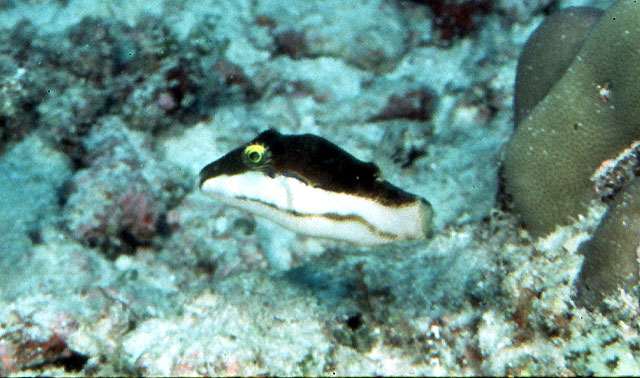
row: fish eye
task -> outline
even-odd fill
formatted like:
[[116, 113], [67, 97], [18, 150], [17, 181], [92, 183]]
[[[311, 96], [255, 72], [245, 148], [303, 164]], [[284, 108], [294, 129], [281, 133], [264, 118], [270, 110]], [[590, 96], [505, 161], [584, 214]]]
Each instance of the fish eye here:
[[266, 147], [260, 144], [253, 144], [246, 147], [244, 151], [244, 155], [247, 162], [251, 165], [255, 165], [264, 163], [266, 159], [267, 151]]
[[248, 153], [249, 160], [254, 163], [255, 163], [259, 162], [261, 158], [261, 154], [259, 152], [255, 151], [252, 151]]

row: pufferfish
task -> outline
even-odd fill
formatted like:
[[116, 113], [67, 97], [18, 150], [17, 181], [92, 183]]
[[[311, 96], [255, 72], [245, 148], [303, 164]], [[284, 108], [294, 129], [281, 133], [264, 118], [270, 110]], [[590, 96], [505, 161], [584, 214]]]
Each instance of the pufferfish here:
[[210, 196], [232, 207], [238, 208], [268, 219], [299, 234], [315, 237], [341, 240], [364, 246], [372, 246], [399, 241], [424, 239], [431, 236], [433, 227], [433, 213], [430, 203], [423, 198], [402, 190], [381, 178], [379, 169], [374, 163], [361, 161], [326, 139], [312, 134], [284, 135], [275, 130], [271, 129], [261, 133], [253, 140], [205, 166], [200, 173], [200, 188]]

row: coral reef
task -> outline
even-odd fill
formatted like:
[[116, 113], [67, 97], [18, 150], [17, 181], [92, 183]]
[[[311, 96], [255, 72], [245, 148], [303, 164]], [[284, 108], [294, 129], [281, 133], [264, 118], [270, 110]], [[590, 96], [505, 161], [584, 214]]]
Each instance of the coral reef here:
[[400, 95], [394, 94], [390, 96], [387, 103], [377, 116], [371, 117], [371, 121], [377, 121], [397, 119], [406, 119], [415, 120], [423, 122], [429, 121], [435, 108], [435, 96], [426, 89], [419, 89], [407, 92]]
[[[589, 178], [602, 161], [612, 158], [640, 137], [640, 133], [634, 120], [639, 116], [637, 107], [633, 105], [640, 95], [633, 81], [640, 68], [640, 55], [634, 47], [639, 37], [637, 4], [626, 0], [620, 2], [599, 20], [565, 74], [519, 125], [507, 148], [505, 160], [506, 189], [513, 197], [515, 209], [521, 214], [526, 225], [533, 235], [541, 235], [553, 230], [556, 225], [569, 223], [571, 219], [585, 212], [588, 201], [594, 197], [594, 188]], [[603, 99], [601, 88], [612, 87], [612, 94]], [[625, 61], [627, 69], [620, 69], [619, 61]]]
[[[259, 0], [256, 6], [256, 12], [268, 26], [274, 36], [274, 49], [295, 58], [324, 56], [337, 58], [362, 69], [381, 71], [388, 70], [394, 60], [398, 59], [404, 51], [408, 33], [402, 13], [396, 12], [396, 4], [378, 0], [357, 1], [353, 0], [340, 1], [336, 0], [309, 3], [294, 9], [283, 4], [275, 6], [270, 0]], [[355, 6], [360, 10], [356, 13], [352, 12]]]
[[[5, 277], [13, 274], [17, 271], [26, 270], [30, 263], [29, 255], [25, 251], [42, 242], [42, 229], [53, 223], [57, 223], [60, 210], [59, 194], [65, 182], [72, 176], [71, 165], [66, 156], [47, 145], [39, 136], [31, 135], [7, 149], [0, 159], [0, 179], [2, 183], [2, 206], [0, 206], [0, 226], [3, 231], [0, 235], [0, 274]], [[0, 298], [13, 299], [21, 294], [10, 280], [3, 280], [0, 284]]]
[[602, 14], [601, 10], [588, 7], [570, 7], [551, 14], [540, 25], [528, 39], [519, 56], [515, 82], [514, 111], [515, 125], [518, 126], [540, 100], [544, 98], [558, 80], [563, 76], [575, 57], [592, 27]]
[[[99, 117], [114, 114], [121, 115], [132, 128], [153, 131], [164, 130], [206, 116], [212, 107], [232, 84], [214, 69], [226, 45], [224, 40], [210, 40], [211, 26], [204, 22], [193, 28], [186, 44], [180, 42], [174, 32], [161, 20], [148, 16], [132, 28], [120, 21], [88, 17], [71, 27], [64, 33], [55, 33], [44, 39], [38, 36], [36, 28], [25, 21], [1, 38], [10, 39], [12, 48], [2, 60], [4, 100], [0, 115], [4, 126], [0, 137], [4, 140], [16, 140], [40, 123], [47, 128], [55, 142], [64, 145], [70, 156], [82, 167], [82, 151], [78, 150], [79, 142]], [[223, 101], [231, 100], [226, 93]], [[203, 44], [202, 38], [210, 38]]]
[[620, 288], [631, 294], [634, 293], [634, 286], [638, 284], [640, 267], [638, 254], [640, 227], [640, 182], [636, 178], [617, 194], [598, 228], [595, 232], [592, 239], [581, 246], [581, 252], [585, 257], [584, 263], [579, 275], [576, 285], [577, 289], [576, 300], [577, 305], [585, 306], [592, 308], [602, 305], [605, 296], [617, 293]]
[[32, 110], [37, 103], [36, 99], [42, 97], [46, 91], [44, 87], [37, 81], [32, 73], [23, 68], [18, 66], [15, 61], [2, 54], [2, 58], [0, 58], [0, 73], [1, 77], [0, 88], [0, 94], [2, 98], [0, 105], [0, 151], [4, 150], [7, 143], [19, 141], [37, 126], [37, 114]]
[[158, 163], [145, 145], [145, 135], [128, 130], [119, 118], [102, 119], [101, 124], [93, 126], [91, 133], [83, 139], [83, 150], [87, 151], [87, 167], [75, 174], [67, 193], [63, 215], [66, 224], [73, 237], [89, 246], [98, 247], [112, 259], [121, 254], [133, 253], [138, 245], [150, 245], [154, 237], [168, 234], [166, 215], [169, 210], [176, 205], [194, 183], [187, 175], [177, 174], [171, 170], [179, 171], [178, 167], [172, 167]]
[[[0, 150], [0, 227], [0, 374], [21, 376], [214, 375], [558, 375], [640, 374], [640, 311], [633, 291], [614, 291], [593, 312], [575, 306], [572, 296], [583, 258], [579, 250], [636, 178], [638, 147], [632, 143], [606, 158], [591, 183], [605, 200], [592, 203], [586, 216], [542, 239], [532, 240], [513, 212], [494, 209], [502, 147], [513, 132], [513, 84], [518, 54], [527, 37], [548, 12], [571, 5], [609, 6], [612, 0], [549, 0], [481, 2], [460, 0], [430, 1], [435, 9], [411, 1], [155, 0], [132, 2], [108, 0], [0, 0], [0, 73], [2, 143]], [[367, 248], [301, 236], [249, 214], [219, 205], [197, 190], [197, 173], [209, 162], [270, 127], [286, 134], [310, 133], [332, 140], [361, 160], [377, 162], [385, 179], [434, 203], [436, 233], [431, 241]], [[613, 82], [596, 88], [600, 100], [619, 106], [619, 86]]]
[[[640, 137], [640, 131], [637, 126], [638, 107], [634, 105], [640, 97], [634, 78], [640, 75], [640, 54], [635, 46], [640, 40], [640, 8], [636, 2], [624, 0], [616, 4], [595, 22], [597, 11], [571, 9], [543, 24], [526, 45], [533, 51], [525, 51], [520, 61], [519, 79], [527, 81], [516, 88], [516, 97], [523, 96], [523, 100], [516, 102], [516, 119], [522, 119], [507, 148], [504, 169], [507, 192], [512, 196], [515, 210], [520, 213], [529, 231], [535, 236], [544, 235], [559, 225], [565, 225], [586, 212], [591, 200], [599, 198], [592, 177], [603, 162], [616, 157]], [[637, 281], [637, 273], [627, 274], [638, 270], [637, 253], [638, 242], [632, 227], [625, 226], [626, 222], [633, 223], [632, 206], [624, 213], [620, 210], [629, 206], [631, 198], [621, 192], [621, 199], [613, 207], [594, 236], [594, 240], [585, 249], [586, 256], [585, 267], [580, 276], [578, 302], [591, 308], [598, 305], [604, 295], [613, 294], [618, 285], [629, 290]], [[567, 68], [568, 56], [553, 54], [551, 60], [544, 59], [544, 65], [528, 63], [532, 60], [540, 60], [541, 40], [553, 42], [564, 37], [550, 37], [555, 34], [567, 35], [559, 24], [582, 24], [583, 31], [595, 23], [584, 42], [582, 33], [573, 36], [573, 42], [562, 42], [567, 52], [579, 51]], [[552, 69], [546, 69], [548, 61], [555, 62]], [[545, 51], [563, 51], [552, 48], [547, 46]], [[619, 66], [619, 61], [625, 61], [624, 70]]]
[[444, 44], [450, 44], [452, 39], [466, 36], [477, 28], [476, 20], [478, 16], [488, 13], [493, 6], [493, 0], [485, 1], [435, 0], [411, 0], [416, 3], [424, 4], [430, 8], [434, 17], [434, 26], [440, 31], [439, 38]]

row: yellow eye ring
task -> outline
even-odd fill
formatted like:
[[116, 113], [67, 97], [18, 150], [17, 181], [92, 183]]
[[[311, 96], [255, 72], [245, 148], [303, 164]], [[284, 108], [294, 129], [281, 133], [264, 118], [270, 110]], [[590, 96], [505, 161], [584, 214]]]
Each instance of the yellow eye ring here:
[[254, 165], [263, 164], [266, 160], [268, 151], [266, 147], [260, 144], [253, 144], [246, 147], [244, 151], [244, 155], [245, 159], [249, 164]]

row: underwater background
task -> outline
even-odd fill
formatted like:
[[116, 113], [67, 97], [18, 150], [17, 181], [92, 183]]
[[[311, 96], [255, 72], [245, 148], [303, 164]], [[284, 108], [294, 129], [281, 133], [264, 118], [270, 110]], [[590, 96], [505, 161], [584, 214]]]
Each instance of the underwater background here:
[[[609, 298], [600, 309], [588, 309], [573, 302], [574, 283], [584, 260], [577, 247], [592, 235], [604, 210], [594, 211], [545, 237], [533, 238], [503, 198], [501, 171], [505, 147], [514, 132], [514, 86], [518, 57], [528, 37], [546, 16], [571, 5], [609, 9], [614, 0], [183, 0], [0, 0], [0, 375], [330, 375], [640, 375], [640, 309], [636, 293], [622, 291]], [[312, 133], [326, 138], [363, 161], [375, 161], [388, 181], [431, 202], [436, 233], [430, 240], [368, 248], [298, 235], [269, 221], [220, 204], [198, 190], [198, 173], [204, 166], [271, 127], [285, 134]]]

